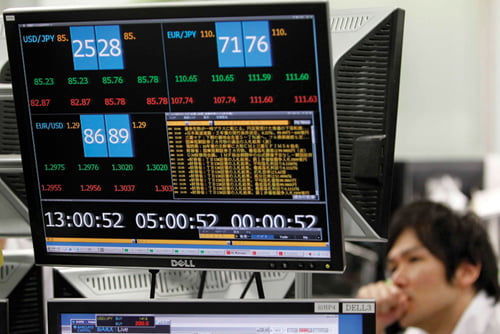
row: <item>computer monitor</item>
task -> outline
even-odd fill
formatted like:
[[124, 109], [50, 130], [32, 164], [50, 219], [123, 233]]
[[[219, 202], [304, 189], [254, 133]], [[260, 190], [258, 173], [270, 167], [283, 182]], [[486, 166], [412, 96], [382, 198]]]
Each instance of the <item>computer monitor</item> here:
[[110, 301], [95, 301], [87, 299], [56, 299], [48, 301], [48, 333], [53, 334], [121, 332], [134, 333], [257, 333], [293, 333], [364, 334], [375, 333], [375, 304], [373, 300], [288, 300], [274, 301], [270, 300], [234, 301], [147, 301], [124, 302]]
[[28, 221], [28, 214], [25, 189], [21, 166], [20, 149], [14, 103], [12, 95], [10, 69], [8, 62], [7, 49], [5, 38], [3, 20], [1, 20], [0, 25], [0, 237], [30, 237], [30, 231]]
[[[33, 250], [4, 250], [4, 263], [0, 268], [0, 300], [7, 301], [8, 308], [6, 314], [2, 309], [6, 304], [0, 305], [0, 333], [44, 333], [45, 329], [45, 298], [49, 295], [45, 291], [43, 284], [43, 271], [41, 267], [34, 264]], [[9, 324], [9, 332], [1, 332], [5, 323]], [[3, 316], [8, 313], [8, 317]]]
[[356, 8], [331, 11], [332, 48], [335, 84], [335, 105], [338, 127], [342, 214], [344, 222], [344, 235], [347, 240], [360, 241], [385, 241], [387, 237], [388, 223], [391, 213], [391, 202], [399, 90], [399, 84], [403, 46], [404, 10], [397, 8]]
[[9, 332], [8, 319], [8, 300], [4, 299], [0, 299], [0, 334], [8, 334]]
[[27, 9], [7, 10], [4, 15], [11, 70], [36, 260], [38, 264], [187, 268], [210, 268], [341, 272], [344, 268], [344, 250], [340, 212], [337, 137], [334, 110], [328, 1], [253, 1], [249, 2], [181, 2], [113, 8]]

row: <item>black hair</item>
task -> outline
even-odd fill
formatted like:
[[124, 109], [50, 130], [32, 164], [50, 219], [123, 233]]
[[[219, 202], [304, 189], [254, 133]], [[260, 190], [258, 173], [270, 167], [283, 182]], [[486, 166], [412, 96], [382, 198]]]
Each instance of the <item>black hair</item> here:
[[470, 212], [462, 216], [444, 205], [427, 200], [419, 200], [404, 206], [395, 212], [390, 223], [387, 249], [390, 250], [402, 232], [409, 229], [414, 230], [421, 243], [445, 265], [447, 281], [451, 281], [459, 265], [464, 261], [481, 265], [481, 272], [475, 284], [477, 290], [485, 290], [487, 294], [494, 297], [497, 302], [500, 298], [500, 289], [498, 281], [498, 271], [497, 260], [485, 228], [478, 217]]

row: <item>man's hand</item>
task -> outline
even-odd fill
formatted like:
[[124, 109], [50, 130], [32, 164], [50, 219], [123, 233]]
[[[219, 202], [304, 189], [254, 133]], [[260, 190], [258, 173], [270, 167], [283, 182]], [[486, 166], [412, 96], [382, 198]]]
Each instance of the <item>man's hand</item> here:
[[406, 295], [396, 286], [391, 283], [380, 281], [361, 287], [358, 292], [357, 298], [375, 299], [376, 303], [376, 333], [379, 334], [384, 333], [385, 328], [396, 322], [406, 313], [408, 305], [408, 300]]

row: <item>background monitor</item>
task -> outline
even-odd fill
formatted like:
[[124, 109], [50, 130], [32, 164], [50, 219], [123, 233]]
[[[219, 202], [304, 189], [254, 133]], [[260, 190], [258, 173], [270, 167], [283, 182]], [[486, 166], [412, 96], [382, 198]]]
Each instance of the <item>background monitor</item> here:
[[143, 301], [127, 302], [95, 301], [87, 299], [57, 299], [48, 302], [48, 310], [49, 334], [60, 334], [98, 332], [180, 333], [194, 332], [241, 333], [273, 332], [361, 334], [373, 333], [375, 329], [375, 301], [353, 300], [325, 300], [249, 301], [178, 301], [174, 302], [160, 301]]
[[485, 170], [485, 162], [481, 160], [471, 160], [439, 161], [436, 160], [428, 161], [396, 161], [394, 168], [394, 198], [392, 202], [394, 209], [414, 200], [419, 199], [426, 198], [447, 203], [452, 208], [459, 211], [464, 210], [472, 198], [474, 193], [485, 188], [484, 182]]
[[45, 332], [45, 303], [44, 299], [46, 296], [43, 285], [43, 272], [41, 267], [34, 265], [34, 258], [32, 250], [4, 250], [4, 263], [0, 268], [0, 300], [8, 300], [8, 318], [4, 318], [3, 310], [0, 317], [0, 326], [8, 322], [9, 326], [9, 332], [2, 332], [0, 327], [0, 333], [14, 333], [39, 334]]
[[391, 200], [396, 130], [404, 21], [404, 11], [397, 8], [362, 8], [331, 11], [332, 46], [335, 83], [335, 104], [338, 126], [342, 213], [344, 224], [344, 235], [347, 240], [384, 241], [387, 236], [388, 223], [391, 213]]
[[339, 201], [337, 136], [334, 112], [328, 3], [324, 1], [284, 2], [254, 2], [250, 3], [173, 3], [112, 8], [18, 9], [4, 12], [14, 93], [36, 262], [42, 264], [195, 268], [223, 268], [336, 272], [344, 270], [344, 253]]
[[8, 334], [9, 333], [8, 326], [8, 300], [4, 299], [0, 299], [0, 333], [4, 334]]
[[10, 70], [7, 54], [7, 48], [4, 31], [3, 20], [0, 23], [0, 236], [5, 237], [26, 237], [30, 235], [30, 231], [28, 221], [28, 213], [24, 182], [22, 172], [19, 142], [16, 117], [12, 92]]

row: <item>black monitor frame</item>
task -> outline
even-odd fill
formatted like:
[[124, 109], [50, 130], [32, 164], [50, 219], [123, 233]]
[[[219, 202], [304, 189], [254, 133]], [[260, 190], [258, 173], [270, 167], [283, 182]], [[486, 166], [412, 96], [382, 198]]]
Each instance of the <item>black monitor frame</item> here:
[[392, 186], [397, 122], [400, 77], [402, 62], [405, 11], [399, 8], [379, 8], [364, 8], [332, 10], [332, 34], [335, 89], [335, 109], [338, 123], [339, 153], [341, 176], [341, 197], [344, 225], [344, 236], [346, 240], [372, 242], [386, 242], [391, 209]]
[[[344, 247], [340, 214], [338, 157], [334, 108], [329, 26], [327, 1], [267, 2], [245, 3], [185, 3], [125, 6], [118, 8], [42, 9], [16, 9], [4, 13], [17, 117], [19, 126], [24, 175], [26, 179], [31, 228], [35, 247], [36, 263], [48, 265], [81, 265], [171, 268], [273, 270], [340, 272], [344, 270]], [[68, 168], [90, 168], [100, 165], [91, 163], [96, 157], [60, 164], [42, 160], [42, 156], [36, 151], [37, 139], [34, 115], [31, 110], [56, 105], [57, 98], [44, 98], [43, 93], [56, 81], [47, 74], [45, 81], [25, 76], [26, 44], [43, 43], [43, 38], [60, 38], [62, 43], [70, 41], [69, 26], [89, 25], [124, 24], [126, 20], [153, 19], [150, 23], [167, 19], [187, 22], [191, 19], [202, 21], [261, 19], [271, 20], [280, 18], [301, 19], [314, 17], [312, 31], [317, 42], [313, 47], [317, 55], [315, 71], [302, 78], [299, 73], [293, 73], [288, 80], [299, 83], [287, 89], [285, 85], [274, 86], [273, 93], [288, 94], [296, 88], [295, 103], [310, 105], [306, 108], [295, 106], [292, 112], [271, 108], [271, 119], [281, 120], [299, 113], [297, 124], [305, 121], [316, 125], [314, 145], [319, 144], [316, 153], [316, 194], [287, 200], [270, 200], [266, 205], [248, 198], [243, 201], [222, 198], [207, 205], [200, 201], [183, 198], [172, 206], [159, 209], [162, 200], [127, 202], [127, 196], [123, 197], [128, 206], [118, 209], [116, 203], [98, 194], [101, 188], [89, 183], [88, 173], [64, 174], [64, 181], [40, 181], [41, 168], [46, 168], [45, 175]], [[113, 239], [127, 240], [131, 248], [145, 239], [148, 243], [167, 223], [173, 207], [176, 211], [173, 217], [197, 222], [188, 226], [193, 229], [204, 227], [215, 220], [214, 216], [225, 214], [226, 223], [231, 218], [250, 219], [261, 225], [265, 219], [280, 220], [294, 229], [261, 232], [267, 228], [249, 229], [240, 227], [202, 230], [205, 236], [217, 239], [226, 234], [244, 238], [257, 236], [265, 240], [254, 243], [265, 245], [268, 237], [291, 238], [291, 231], [304, 241], [312, 235], [321, 238], [321, 247], [317, 248], [316, 243], [303, 247], [292, 241], [290, 248], [284, 243], [274, 243], [256, 256], [241, 255], [238, 250], [225, 249], [230, 256], [200, 254], [200, 249], [193, 255], [171, 253], [164, 255], [130, 254], [128, 247], [120, 244], [118, 253], [102, 252], [101, 233]], [[96, 198], [68, 196], [57, 204], [58, 196], [54, 196], [65, 182], [78, 184], [80, 178], [88, 180], [80, 184], [81, 191], [94, 192]], [[159, 228], [144, 234], [119, 232], [113, 236], [103, 228], [96, 227], [132, 225], [135, 212], [135, 223]], [[44, 121], [40, 118], [37, 126], [65, 124], [67, 132], [70, 128], [83, 126], [83, 117], [62, 122], [48, 116]], [[19, 31], [36, 27], [64, 27], [69, 33], [36, 34], [33, 29], [22, 38]], [[51, 149], [68, 152], [74, 148], [60, 136], [51, 138]], [[302, 80], [309, 80], [309, 75], [314, 76], [317, 84], [315, 94], [302, 95]], [[67, 79], [76, 78], [74, 85], [86, 83], [78, 80], [87, 76], [94, 79], [89, 69], [78, 72], [76, 66]], [[169, 113], [166, 122], [183, 122], [187, 120], [181, 113]], [[78, 97], [69, 105], [84, 110], [89, 100]], [[84, 52], [93, 49], [76, 38], [81, 48], [73, 52], [79, 56], [85, 56]], [[119, 83], [119, 70], [104, 70], [105, 75]], [[40, 57], [46, 66], [66, 66], [59, 60], [47, 63], [49, 57]], [[85, 219], [92, 226], [81, 233], [74, 225], [82, 225]], [[91, 238], [93, 244], [74, 242], [74, 238], [81, 239], [85, 234]], [[123, 32], [123, 39], [133, 40], [137, 35], [128, 30]], [[124, 100], [113, 99], [108, 102], [118, 109]], [[251, 113], [257, 107], [246, 105], [241, 111]], [[286, 37], [286, 29], [274, 31], [278, 37]], [[274, 247], [279, 249], [279, 255], [265, 255], [266, 250], [270, 254]], [[121, 173], [127, 173], [122, 164], [119, 160], [116, 165]], [[30, 95], [30, 89], [43, 94], [37, 97]], [[307, 227], [317, 222], [320, 228], [316, 230]], [[200, 120], [211, 112], [194, 115]], [[222, 107], [218, 116], [223, 116], [228, 109]], [[87, 110], [73, 113], [87, 114], [92, 112], [105, 113]], [[157, 98], [153, 104], [162, 104], [163, 99]], [[139, 119], [134, 119], [134, 126], [141, 126]], [[212, 215], [209, 207], [221, 211]], [[238, 122], [239, 114], [228, 120]], [[193, 103], [188, 98], [177, 103]], [[120, 185], [117, 191], [130, 189]], [[189, 79], [179, 74], [179, 80]], [[267, 103], [264, 98], [256, 103]], [[227, 244], [235, 241], [223, 239]], [[145, 246], [141, 251], [150, 252]], [[129, 154], [133, 154], [133, 148], [129, 148]], [[143, 78], [154, 81], [158, 78]], [[74, 230], [68, 233], [62, 230]]]
[[0, 334], [8, 334], [9, 332], [9, 321], [8, 304], [8, 300], [6, 299], [0, 299]]

